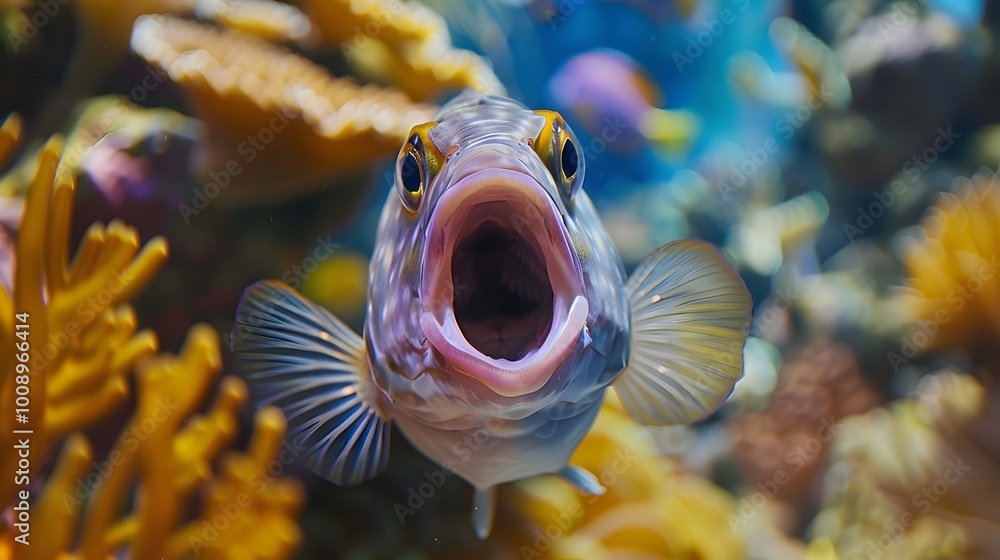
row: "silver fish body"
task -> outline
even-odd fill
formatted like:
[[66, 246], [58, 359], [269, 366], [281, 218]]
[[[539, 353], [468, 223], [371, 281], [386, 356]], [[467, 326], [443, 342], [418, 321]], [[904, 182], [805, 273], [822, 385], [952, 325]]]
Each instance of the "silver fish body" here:
[[[528, 173], [537, 178], [559, 208], [584, 279], [589, 305], [586, 327], [590, 343], [582, 340], [541, 389], [525, 397], [501, 397], [451, 368], [428, 343], [420, 325], [418, 281], [421, 275], [429, 211], [411, 219], [392, 192], [383, 210], [371, 265], [368, 316], [364, 335], [375, 382], [391, 400], [392, 415], [403, 434], [420, 450], [480, 488], [562, 469], [598, 412], [608, 385], [628, 362], [629, 309], [624, 289], [625, 276], [621, 261], [590, 199], [581, 191], [567, 208], [549, 174], [524, 138], [536, 138], [546, 120], [514, 101], [467, 92], [442, 108], [430, 136], [441, 151], [458, 146], [436, 179], [439, 186], [454, 184], [459, 176], [477, 166]], [[426, 204], [432, 207], [447, 189], [430, 187]]]
[[304, 448], [305, 463], [317, 473], [338, 484], [356, 484], [375, 476], [387, 465], [391, 422], [422, 453], [475, 486], [473, 523], [480, 538], [490, 532], [497, 485], [538, 475], [558, 474], [588, 494], [604, 492], [595, 476], [569, 464], [570, 457], [592, 424], [610, 386], [635, 420], [650, 425], [686, 423], [705, 417], [721, 405], [742, 373], [742, 351], [749, 327], [751, 301], [742, 280], [713, 246], [697, 241], [677, 241], [654, 250], [626, 280], [622, 263], [590, 199], [582, 190], [586, 162], [575, 136], [557, 112], [530, 110], [515, 101], [469, 91], [442, 107], [435, 121], [416, 126], [397, 158], [394, 189], [383, 208], [370, 268], [368, 312], [363, 337], [280, 281], [259, 281], [245, 290], [232, 335], [232, 349], [257, 406], [276, 405], [288, 417], [288, 438]]

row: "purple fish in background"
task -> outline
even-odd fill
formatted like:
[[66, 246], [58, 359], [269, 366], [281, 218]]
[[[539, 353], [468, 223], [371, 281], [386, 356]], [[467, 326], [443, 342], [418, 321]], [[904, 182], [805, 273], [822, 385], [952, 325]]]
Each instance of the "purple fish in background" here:
[[[554, 73], [548, 84], [549, 93], [554, 100], [573, 115], [594, 139], [604, 136], [609, 149], [627, 155], [632, 155], [651, 142], [670, 151], [684, 151], [699, 133], [700, 122], [692, 112], [680, 110], [668, 110], [660, 108], [664, 101], [661, 91], [641, 66], [623, 52], [609, 49], [601, 49], [580, 54], [571, 58]], [[608, 135], [614, 135], [615, 141], [608, 141]]]
[[87, 153], [82, 162], [82, 167], [97, 190], [114, 206], [121, 206], [130, 196], [146, 200], [156, 192], [156, 183], [151, 171], [152, 164], [149, 157], [141, 155], [135, 156], [128, 152], [130, 146], [128, 141], [109, 134], [96, 143]]
[[[287, 415], [290, 440], [303, 447], [305, 463], [316, 473], [337, 484], [357, 484], [378, 474], [387, 464], [391, 423], [422, 453], [475, 486], [473, 524], [482, 539], [491, 531], [497, 485], [539, 475], [558, 474], [591, 495], [605, 491], [594, 475], [568, 462], [592, 424], [610, 386], [636, 420], [649, 425], [689, 423], [711, 414], [725, 400], [742, 374], [742, 351], [749, 325], [751, 302], [744, 283], [720, 253], [704, 242], [678, 241], [655, 249], [626, 280], [621, 260], [583, 187], [586, 161], [577, 138], [558, 112], [531, 110], [512, 100], [467, 91], [442, 107], [435, 121], [415, 126], [397, 158], [394, 187], [383, 210], [369, 272], [368, 309], [363, 336], [352, 331], [342, 321], [283, 282], [262, 280], [245, 290], [232, 333], [232, 350], [257, 406], [276, 405]], [[464, 443], [488, 433], [488, 442], [472, 450]]]

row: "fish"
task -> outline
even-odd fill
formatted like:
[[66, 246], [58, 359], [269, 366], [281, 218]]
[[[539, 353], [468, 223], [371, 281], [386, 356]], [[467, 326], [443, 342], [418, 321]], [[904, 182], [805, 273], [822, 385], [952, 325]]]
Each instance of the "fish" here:
[[603, 138], [610, 150], [626, 155], [633, 155], [648, 144], [670, 152], [684, 152], [696, 139], [700, 130], [700, 121], [694, 113], [686, 110], [660, 108], [664, 103], [664, 94], [646, 70], [628, 55], [615, 49], [601, 48], [574, 55], [555, 70], [548, 82], [548, 92], [558, 107], [566, 108], [592, 138]]
[[472, 524], [478, 537], [486, 539], [492, 529], [498, 485], [541, 475], [559, 475], [585, 493], [600, 494], [606, 490], [594, 475], [568, 462], [591, 426], [610, 387], [634, 419], [645, 425], [690, 424], [719, 409], [742, 374], [742, 352], [749, 330], [751, 298], [739, 274], [710, 243], [682, 239], [657, 248], [628, 276], [591, 200], [582, 188], [587, 163], [577, 138], [557, 111], [531, 110], [514, 100], [465, 90], [442, 107], [433, 121], [415, 126], [397, 156], [393, 186], [381, 214], [369, 270], [368, 306], [362, 334], [279, 280], [260, 280], [243, 291], [229, 343], [239, 372], [246, 380], [255, 406], [276, 405], [287, 416], [288, 436], [310, 469], [337, 485], [354, 485], [374, 477], [387, 465], [392, 424], [421, 453], [474, 486]]

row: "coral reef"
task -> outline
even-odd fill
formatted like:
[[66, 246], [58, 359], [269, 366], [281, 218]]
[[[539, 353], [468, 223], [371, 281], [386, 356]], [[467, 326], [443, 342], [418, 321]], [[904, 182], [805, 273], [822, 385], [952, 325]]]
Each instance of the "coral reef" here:
[[254, 35], [273, 43], [284, 43], [301, 42], [307, 40], [312, 32], [312, 26], [305, 14], [292, 5], [271, 0], [245, 0], [235, 3], [224, 0], [198, 0], [195, 9], [196, 15], [200, 18], [210, 20], [224, 27]]
[[754, 492], [768, 485], [775, 488], [768, 494], [802, 512], [818, 502], [819, 482], [823, 475], [827, 450], [834, 436], [842, 428], [837, 424], [848, 416], [865, 412], [878, 404], [879, 398], [862, 375], [851, 349], [842, 345], [825, 342], [818, 342], [790, 351], [779, 370], [777, 385], [769, 403], [761, 412], [744, 412], [731, 423], [735, 442], [735, 455], [746, 482]]
[[615, 393], [610, 393], [594, 426], [571, 459], [571, 463], [595, 473], [608, 492], [601, 496], [584, 496], [564, 482], [548, 478], [538, 478], [518, 483], [510, 499], [530, 523], [529, 536], [518, 548], [522, 558], [587, 559], [642, 558], [696, 558], [713, 559], [738, 558], [744, 554], [744, 535], [728, 524], [728, 517], [736, 513], [736, 502], [730, 494], [657, 452], [650, 430], [634, 422], [623, 409]]
[[375, 0], [360, 2], [349, 0], [303, 0], [303, 5], [324, 43], [341, 46], [348, 61], [363, 74], [385, 84], [393, 84], [414, 99], [423, 101], [445, 91], [456, 91], [467, 88], [490, 93], [503, 94], [505, 89], [486, 61], [473, 52], [453, 47], [447, 25], [441, 16], [417, 2], [395, 2], [391, 0]]
[[918, 339], [915, 350], [925, 351], [948, 348], [962, 348], [979, 357], [986, 364], [990, 364], [1000, 337], [1000, 280], [997, 269], [998, 251], [1000, 247], [1000, 183], [991, 171], [982, 171], [970, 179], [956, 178], [952, 185], [954, 191], [940, 195], [922, 219], [923, 239], [912, 239], [902, 248], [910, 285], [917, 293], [904, 299], [904, 304], [912, 310], [913, 330], [923, 330], [920, 325], [926, 324], [935, 327]]
[[995, 505], [1000, 502], [1000, 451], [993, 436], [1000, 407], [995, 391], [984, 388], [970, 376], [947, 371], [925, 378], [912, 397], [845, 421], [832, 449], [830, 473], [824, 485], [824, 507], [812, 525], [814, 534], [831, 538], [841, 556], [884, 554], [894, 558], [993, 558], [1000, 545], [1000, 519]]
[[[187, 92], [199, 118], [205, 123], [205, 135], [194, 167], [206, 182], [203, 197], [259, 202], [287, 199], [290, 195], [323, 186], [325, 180], [374, 162], [397, 150], [413, 125], [430, 120], [434, 107], [414, 104], [406, 95], [371, 85], [359, 86], [350, 78], [334, 78], [323, 68], [301, 57], [249, 35], [217, 29], [174, 17], [158, 15], [139, 18], [132, 36], [132, 48], [143, 58], [160, 69]], [[357, 192], [343, 191], [344, 202], [357, 199]], [[206, 203], [192, 202], [196, 214]]]
[[[35, 479], [34, 485], [25, 486], [30, 479], [6, 475], [0, 485], [0, 503], [14, 513], [0, 523], [0, 556], [9, 557], [16, 546], [31, 542], [18, 557], [45, 560], [56, 558], [103, 558], [127, 549], [137, 558], [182, 558], [207, 547], [219, 558], [287, 558], [296, 548], [301, 534], [294, 520], [304, 496], [297, 482], [277, 477], [294, 458], [283, 455], [284, 417], [275, 409], [259, 410], [249, 452], [225, 456], [216, 475], [211, 464], [237, 433], [239, 411], [246, 401], [246, 387], [237, 377], [222, 379], [213, 405], [203, 414], [195, 414], [215, 384], [222, 365], [219, 337], [209, 326], [193, 326], [179, 357], [166, 354], [153, 358], [159, 344], [151, 331], [137, 331], [135, 312], [127, 303], [145, 286], [168, 256], [165, 240], [155, 237], [140, 248], [137, 232], [120, 222], [91, 226], [72, 262], [66, 262], [75, 183], [71, 177], [56, 178], [63, 142], [55, 137], [42, 149], [24, 207], [24, 215], [17, 239], [12, 293], [0, 292], [0, 343], [21, 353], [0, 353], [0, 395], [9, 403], [18, 395], [28, 399], [18, 416], [5, 413], [0, 420], [0, 470], [7, 474], [22, 470]], [[131, 371], [135, 370], [136, 406], [106, 459], [97, 467], [88, 438], [80, 432], [125, 404]], [[0, 162], [8, 158], [20, 135], [20, 121], [15, 115], [0, 126]], [[39, 485], [46, 451], [64, 439], [58, 461], [43, 486]], [[200, 488], [205, 493], [199, 514], [188, 520], [182, 510]], [[30, 524], [20, 525], [34, 487], [41, 486], [37, 499], [31, 500]]]

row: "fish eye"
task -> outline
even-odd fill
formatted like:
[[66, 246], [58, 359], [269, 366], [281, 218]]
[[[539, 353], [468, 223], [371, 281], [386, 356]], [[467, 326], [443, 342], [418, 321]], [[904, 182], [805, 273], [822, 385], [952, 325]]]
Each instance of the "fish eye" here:
[[418, 212], [423, 197], [431, 179], [438, 171], [445, 160], [444, 156], [430, 138], [429, 133], [438, 123], [431, 122], [413, 127], [410, 136], [400, 151], [396, 166], [396, 179], [397, 193], [404, 207], [412, 214]]
[[401, 202], [408, 211], [413, 213], [418, 210], [424, 189], [425, 177], [425, 171], [419, 136], [415, 135], [404, 146], [397, 164], [397, 189]]
[[563, 178], [568, 181], [572, 180], [575, 176], [578, 168], [579, 161], [576, 146], [572, 140], [568, 137], [564, 139], [561, 150], [561, 166]]
[[584, 162], [582, 158], [582, 154], [575, 137], [562, 117], [556, 111], [538, 110], [536, 114], [545, 118], [545, 123], [538, 135], [534, 140], [532, 147], [549, 170], [564, 200], [568, 203], [573, 200], [582, 185], [584, 173]]
[[412, 195], [418, 194], [422, 186], [422, 180], [419, 162], [418, 164], [416, 156], [413, 152], [409, 152], [404, 156], [400, 169], [401, 181], [404, 188]]

